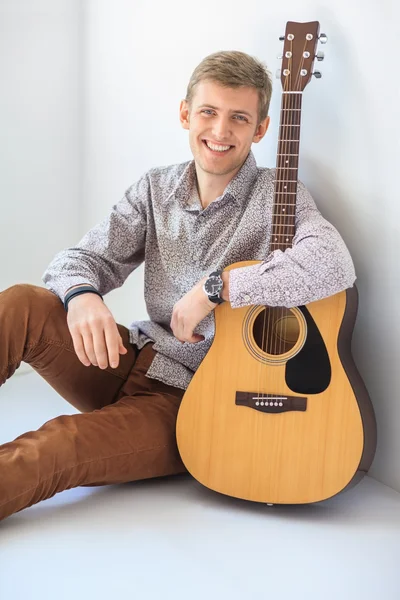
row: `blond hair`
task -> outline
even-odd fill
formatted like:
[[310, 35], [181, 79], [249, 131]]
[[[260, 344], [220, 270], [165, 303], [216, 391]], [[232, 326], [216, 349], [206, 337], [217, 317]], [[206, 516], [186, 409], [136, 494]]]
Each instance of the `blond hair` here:
[[269, 107], [272, 91], [272, 82], [271, 75], [265, 64], [261, 62], [257, 59], [243, 52], [237, 51], [222, 51], [207, 55], [195, 69], [190, 78], [185, 99], [188, 102], [190, 110], [195, 91], [195, 87], [200, 81], [209, 80], [214, 81], [225, 87], [237, 88], [242, 86], [255, 88], [258, 92], [258, 120], [257, 127], [268, 115]]

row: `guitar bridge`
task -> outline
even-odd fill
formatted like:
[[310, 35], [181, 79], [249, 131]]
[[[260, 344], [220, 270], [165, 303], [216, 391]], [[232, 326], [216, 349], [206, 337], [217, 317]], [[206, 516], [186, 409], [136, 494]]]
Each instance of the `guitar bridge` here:
[[279, 413], [291, 411], [305, 411], [307, 406], [307, 397], [290, 396], [275, 394], [266, 394], [255, 392], [236, 392], [235, 404], [245, 406], [267, 413]]

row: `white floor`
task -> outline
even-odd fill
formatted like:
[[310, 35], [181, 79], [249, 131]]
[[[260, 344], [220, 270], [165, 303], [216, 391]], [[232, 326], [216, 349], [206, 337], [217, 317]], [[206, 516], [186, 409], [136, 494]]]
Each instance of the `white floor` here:
[[[187, 600], [265, 599], [284, 600], [400, 600], [400, 494], [368, 477], [355, 488], [324, 503], [294, 507], [269, 507], [222, 496], [200, 485], [189, 474], [122, 485], [68, 490], [0, 522], [0, 600], [90, 599]], [[72, 414], [77, 412], [48, 386], [33, 370], [25, 375], [15, 376], [0, 388], [0, 443], [4, 443], [60, 414]]]

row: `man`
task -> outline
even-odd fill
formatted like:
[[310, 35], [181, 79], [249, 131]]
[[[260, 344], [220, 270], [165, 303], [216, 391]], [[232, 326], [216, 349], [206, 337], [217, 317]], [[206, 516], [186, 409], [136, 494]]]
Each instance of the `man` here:
[[[303, 184], [298, 182], [296, 232], [291, 249], [269, 252], [275, 170], [257, 167], [250, 146], [263, 138], [269, 126], [270, 76], [262, 63], [242, 52], [218, 52], [205, 58], [191, 76], [185, 100], [180, 103], [180, 122], [189, 132], [189, 143], [195, 160], [149, 170], [133, 184], [104, 220], [85, 235], [78, 245], [58, 253], [42, 276], [47, 289], [27, 284], [16, 285], [0, 293], [0, 385], [12, 376], [22, 360], [29, 363], [49, 384], [81, 413], [60, 416], [0, 447], [0, 520], [60, 491], [78, 486], [111, 484], [186, 472], [177, 449], [175, 433], [176, 417], [185, 389], [211, 345], [214, 333], [213, 311], [220, 301], [229, 301], [233, 309], [249, 305], [298, 306], [336, 293], [353, 285], [355, 278], [353, 263], [340, 234], [321, 215]], [[115, 322], [102, 297], [110, 291], [121, 286], [132, 271], [145, 261], [145, 298], [150, 320], [133, 322], [129, 329]], [[224, 272], [231, 263], [258, 259], [261, 263]], [[208, 277], [217, 270], [217, 288]]]

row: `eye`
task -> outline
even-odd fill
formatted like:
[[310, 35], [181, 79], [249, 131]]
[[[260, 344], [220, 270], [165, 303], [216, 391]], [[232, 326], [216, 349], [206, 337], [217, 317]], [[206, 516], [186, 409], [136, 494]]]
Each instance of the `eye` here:
[[[244, 120], [244, 121], [248, 122], [248, 119], [242, 115], [236, 115], [237, 118], [238, 116], [240, 120]], [[210, 109], [204, 109], [200, 112], [205, 113], [207, 113], [214, 112]]]

